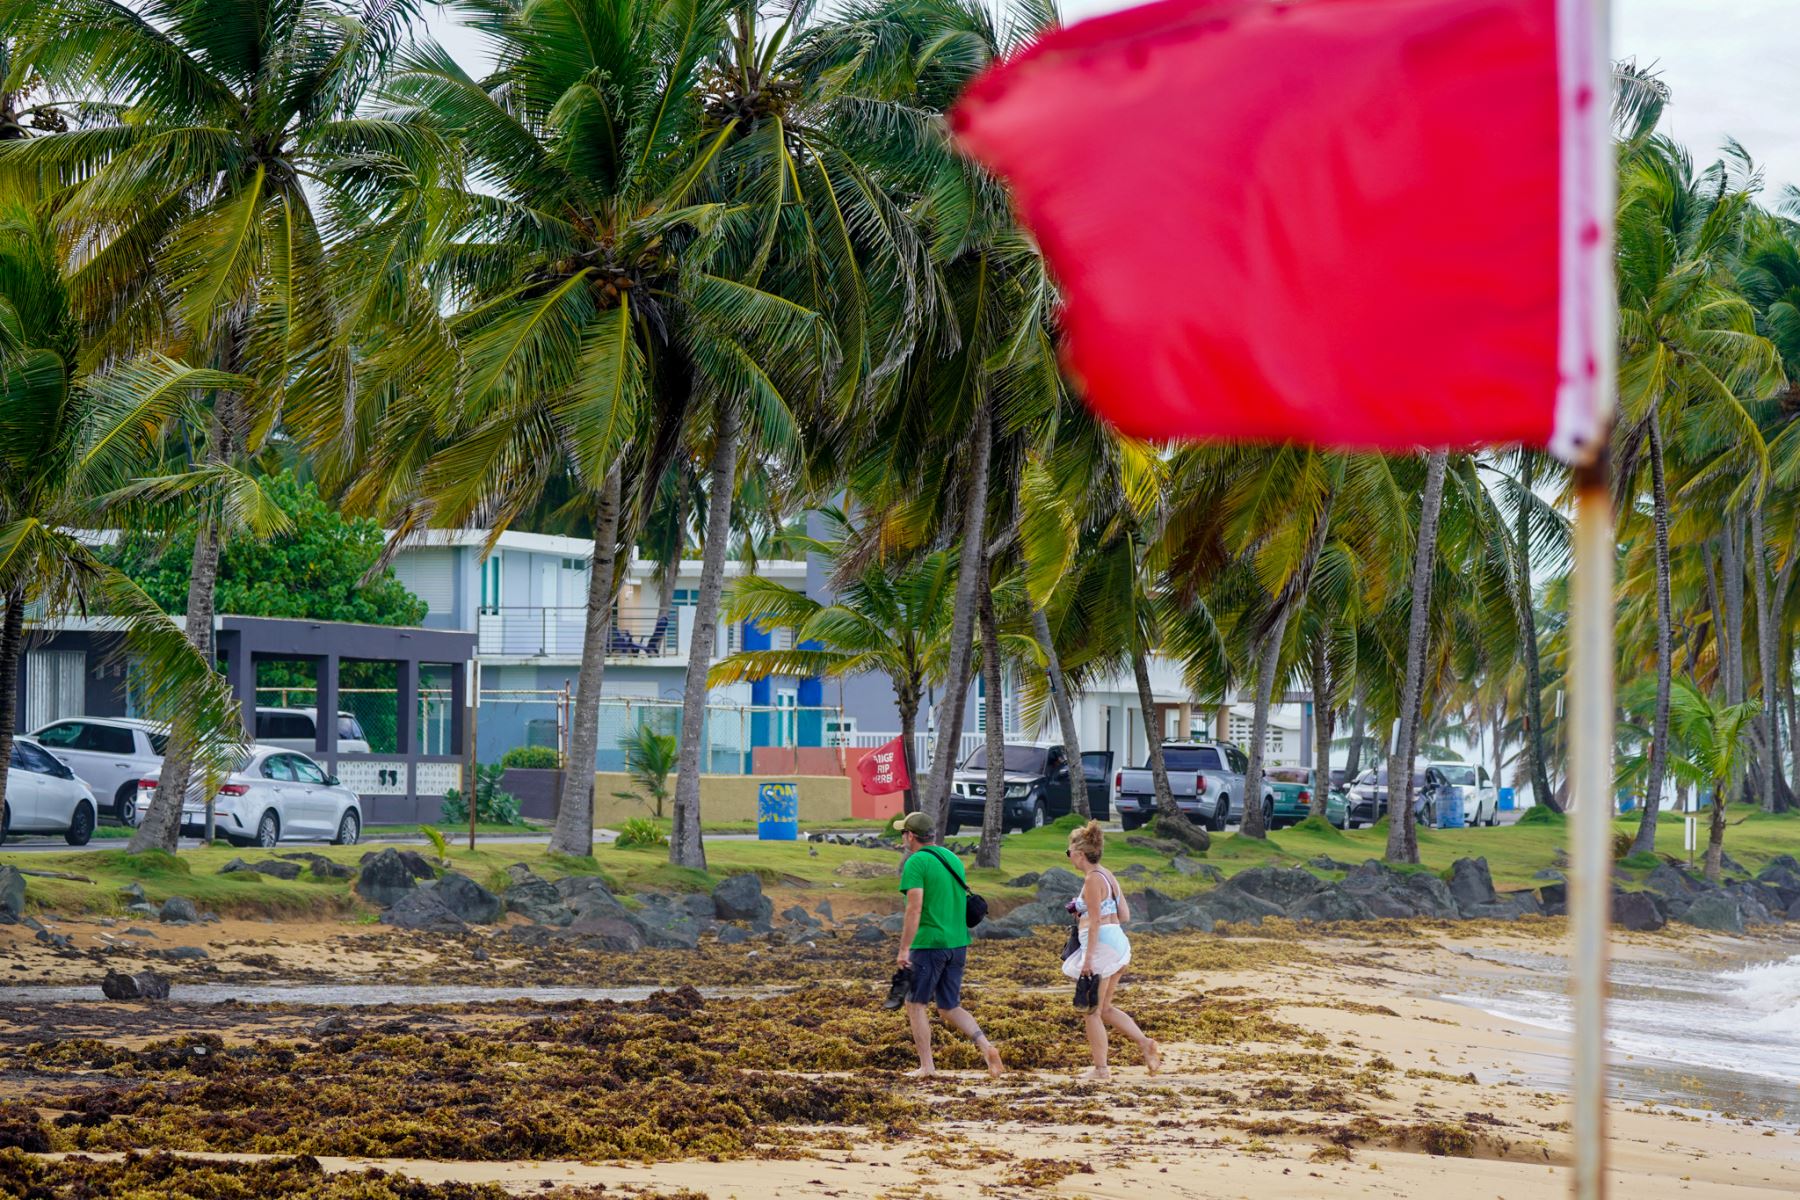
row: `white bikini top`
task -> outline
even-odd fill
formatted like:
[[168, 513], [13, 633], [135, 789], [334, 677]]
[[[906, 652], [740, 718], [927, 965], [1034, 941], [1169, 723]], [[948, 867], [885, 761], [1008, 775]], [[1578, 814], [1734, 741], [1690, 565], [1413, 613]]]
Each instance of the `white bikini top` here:
[[[1109, 894], [1099, 905], [1099, 916], [1117, 916], [1119, 891], [1116, 880], [1108, 870], [1098, 869], [1109, 884]], [[1084, 892], [1077, 894], [1074, 900], [1075, 911], [1079, 915], [1086, 915], [1087, 905]]]

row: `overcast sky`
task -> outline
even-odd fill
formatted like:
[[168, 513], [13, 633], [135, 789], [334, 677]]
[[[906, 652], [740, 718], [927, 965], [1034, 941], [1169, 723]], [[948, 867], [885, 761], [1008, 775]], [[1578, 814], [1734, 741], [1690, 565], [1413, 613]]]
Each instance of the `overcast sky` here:
[[[1614, 58], [1636, 57], [1640, 64], [1655, 63], [1674, 94], [1663, 128], [1688, 145], [1698, 163], [1711, 162], [1726, 135], [1738, 138], [1764, 168], [1768, 184], [1764, 200], [1773, 205], [1785, 185], [1800, 184], [1800, 69], [1800, 0], [1614, 0]], [[438, 18], [431, 24], [440, 41], [472, 72], [481, 73], [489, 63], [477, 37]], [[1114, 0], [1063, 0], [1065, 14], [1071, 19], [1128, 5]]]

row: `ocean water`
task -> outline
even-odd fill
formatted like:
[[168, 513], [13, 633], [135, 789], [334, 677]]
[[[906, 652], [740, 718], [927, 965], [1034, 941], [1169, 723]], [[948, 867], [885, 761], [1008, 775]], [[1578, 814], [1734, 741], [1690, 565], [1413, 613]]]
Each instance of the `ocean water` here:
[[[1800, 954], [1721, 967], [1694, 963], [1614, 962], [1608, 1011], [1609, 1063], [1615, 1096], [1715, 1111], [1721, 1108], [1790, 1124], [1800, 1119]], [[1473, 957], [1512, 969], [1447, 999], [1477, 1007], [1526, 1030], [1565, 1040], [1572, 1032], [1571, 1006], [1564, 988], [1567, 964], [1553, 956], [1484, 951]], [[1525, 1062], [1521, 1079], [1564, 1088], [1568, 1082], [1566, 1062]]]

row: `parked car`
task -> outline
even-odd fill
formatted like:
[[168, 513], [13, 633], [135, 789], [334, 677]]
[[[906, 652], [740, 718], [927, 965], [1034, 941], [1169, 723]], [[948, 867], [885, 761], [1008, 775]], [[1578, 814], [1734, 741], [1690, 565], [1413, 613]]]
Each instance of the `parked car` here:
[[[255, 716], [255, 741], [261, 744], [311, 752], [317, 747], [317, 708], [258, 707]], [[354, 715], [341, 711], [337, 715], [337, 748], [340, 752], [366, 754], [371, 752], [363, 729]]]
[[1436, 789], [1435, 799], [1439, 805], [1447, 794], [1461, 795], [1465, 825], [1498, 825], [1498, 794], [1485, 768], [1465, 763], [1445, 761], [1428, 764], [1425, 770], [1425, 782]]
[[[1004, 745], [1005, 804], [1002, 830], [1038, 828], [1073, 811], [1072, 781], [1062, 743], [1014, 743]], [[983, 820], [987, 791], [987, 751], [984, 745], [973, 751], [953, 776], [949, 833], [958, 832], [963, 825], [979, 826]], [[1112, 759], [1110, 750], [1082, 753], [1082, 774], [1088, 793], [1090, 811], [1101, 820], [1109, 818], [1109, 777]]]
[[127, 826], [136, 825], [137, 781], [147, 772], [159, 770], [168, 740], [167, 728], [132, 719], [82, 717], [59, 720], [34, 731], [32, 738], [72, 771], [100, 801], [99, 813]]
[[1310, 815], [1315, 773], [1312, 767], [1290, 766], [1266, 768], [1264, 775], [1264, 815], [1265, 827], [1270, 830], [1297, 823]]
[[[354, 844], [359, 840], [362, 822], [359, 797], [306, 754], [283, 747], [257, 744], [219, 787], [214, 802], [215, 832], [235, 845], [272, 847], [284, 840], [329, 840], [336, 844]], [[205, 805], [199, 786], [191, 787], [182, 809], [181, 832], [186, 836], [204, 835]], [[158, 783], [154, 774], [139, 782], [139, 808], [146, 811]]]
[[[1223, 830], [1229, 821], [1240, 817], [1247, 757], [1236, 747], [1228, 742], [1164, 742], [1162, 751], [1169, 784], [1178, 808], [1193, 822], [1206, 824], [1215, 831]], [[1135, 830], [1155, 817], [1155, 796], [1153, 775], [1147, 760], [1143, 768], [1119, 771], [1115, 778], [1116, 806], [1123, 829]], [[1234, 811], [1234, 796], [1239, 798]]]
[[[1364, 770], [1350, 787], [1345, 806], [1345, 827], [1353, 829], [1365, 824], [1373, 824], [1388, 812], [1388, 768], [1384, 765]], [[1425, 782], [1424, 772], [1416, 769], [1413, 778], [1415, 810], [1425, 802], [1422, 793]]]
[[5, 800], [0, 806], [0, 842], [10, 833], [61, 834], [70, 846], [87, 845], [95, 828], [98, 808], [92, 790], [64, 763], [26, 737], [16, 737], [11, 750]]

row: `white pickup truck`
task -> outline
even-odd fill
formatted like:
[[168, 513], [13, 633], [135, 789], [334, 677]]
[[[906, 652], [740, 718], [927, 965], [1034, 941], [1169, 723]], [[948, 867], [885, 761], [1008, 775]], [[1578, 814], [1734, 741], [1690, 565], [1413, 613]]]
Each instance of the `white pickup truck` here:
[[[1247, 756], [1229, 742], [1164, 742], [1162, 751], [1172, 793], [1178, 808], [1192, 821], [1219, 832], [1242, 815]], [[1118, 771], [1115, 781], [1116, 809], [1123, 829], [1134, 830], [1154, 819], [1156, 808], [1153, 775], [1147, 762], [1142, 769]]]

